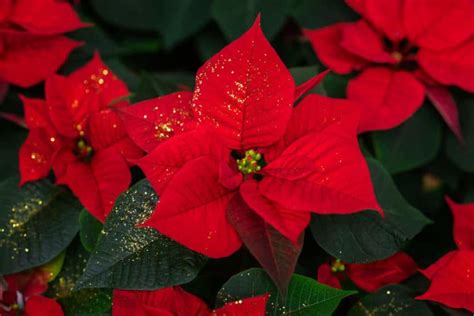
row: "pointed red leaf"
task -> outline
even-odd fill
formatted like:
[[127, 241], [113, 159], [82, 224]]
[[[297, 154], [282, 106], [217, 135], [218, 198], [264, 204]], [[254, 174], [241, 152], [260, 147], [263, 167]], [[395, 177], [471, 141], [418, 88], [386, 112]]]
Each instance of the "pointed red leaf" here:
[[449, 254], [449, 260], [442, 260], [443, 265], [437, 267], [436, 271], [430, 278], [431, 284], [428, 290], [422, 295], [417, 297], [417, 299], [434, 301], [453, 308], [463, 308], [474, 313], [474, 278], [472, 274], [474, 270], [474, 251], [470, 250], [460, 250]]
[[62, 179], [63, 183], [67, 185], [91, 214], [100, 221], [103, 222], [112, 209], [116, 199], [119, 195], [127, 189], [131, 181], [131, 175], [127, 164], [118, 152], [112, 149], [106, 149], [94, 153], [90, 163], [86, 163], [78, 161], [69, 164], [65, 175]]
[[119, 116], [117, 112], [112, 109], [108, 108], [90, 114], [88, 118], [88, 123], [86, 127], [86, 134], [89, 135], [89, 141], [94, 150], [100, 150], [108, 147], [118, 142], [127, 137], [126, 130], [122, 120]]
[[11, 16], [9, 17], [10, 21], [22, 27], [31, 33], [42, 34], [49, 34], [47, 35], [66, 33], [87, 26], [87, 24], [81, 22], [78, 16], [71, 5], [67, 1], [47, 0], [17, 0], [15, 2], [14, 9]]
[[179, 243], [193, 250], [213, 258], [219, 258], [228, 256], [240, 248], [241, 242], [234, 229], [227, 221], [225, 214], [229, 201], [235, 193], [219, 184], [219, 171], [218, 163], [210, 156], [205, 156], [190, 161], [182, 167], [169, 183], [161, 196], [156, 208], [152, 215], [144, 224], [155, 229]]
[[424, 48], [439, 50], [455, 46], [468, 39], [472, 36], [474, 28], [474, 3], [470, 0], [406, 0], [404, 7], [404, 24], [409, 40]]
[[393, 64], [397, 62], [384, 48], [383, 38], [374, 30], [370, 27], [368, 23], [363, 20], [360, 20], [356, 22], [348, 24], [342, 29], [342, 38], [340, 44], [344, 49], [360, 57], [375, 63], [389, 63]]
[[114, 290], [113, 297], [112, 312], [114, 316], [170, 316], [175, 315], [179, 316], [194, 315], [209, 315], [209, 310], [205, 303], [197, 297], [185, 291], [179, 287], [170, 287], [152, 291], [144, 291]]
[[269, 200], [258, 191], [258, 182], [254, 180], [246, 180], [240, 187], [241, 196], [245, 203], [267, 223], [272, 226], [288, 239], [297, 245], [298, 240], [302, 233], [308, 225], [310, 220], [310, 213], [308, 212], [285, 208]]
[[461, 143], [465, 142], [464, 141], [459, 120], [458, 109], [454, 99], [449, 90], [441, 86], [437, 85], [432, 85], [426, 84], [425, 87], [427, 96], [440, 114], [445, 122]]
[[229, 203], [227, 210], [227, 217], [248, 249], [266, 271], [278, 288], [283, 297], [286, 297], [288, 286], [302, 248], [303, 238], [304, 233], [300, 235], [297, 243], [295, 244], [281, 234], [274, 228], [268, 224], [250, 208], [239, 194], [236, 194]]
[[174, 136], [156, 148], [145, 157], [138, 161], [138, 165], [143, 171], [157, 193], [161, 195], [168, 183], [173, 177], [177, 171], [183, 167], [188, 162], [194, 159], [205, 156], [214, 157], [220, 162], [225, 161], [230, 158], [230, 151], [223, 146], [216, 135], [202, 129]]
[[456, 203], [452, 200], [446, 196], [446, 200], [453, 214], [454, 220], [454, 225], [453, 229], [454, 233], [454, 239], [459, 249], [464, 250], [474, 250], [474, 203], [460, 204]]
[[330, 265], [326, 263], [324, 263], [319, 266], [317, 273], [317, 278], [318, 282], [325, 284], [334, 288], [342, 289], [340, 281], [333, 271], [332, 270]]
[[330, 71], [326, 70], [322, 72], [309, 79], [303, 83], [297, 86], [295, 90], [295, 100], [297, 100], [320, 83]]
[[22, 95], [19, 95], [21, 101], [22, 101], [24, 109], [25, 119], [26, 124], [29, 129], [36, 128], [45, 128], [50, 126], [50, 123], [48, 113], [48, 109], [46, 104], [44, 100], [38, 99], [28, 98]]
[[446, 266], [455, 256], [457, 252], [458, 251], [450, 251], [444, 255], [434, 263], [425, 269], [420, 269], [419, 272], [423, 274], [426, 278], [431, 279], [433, 278], [435, 274]]
[[422, 49], [417, 53], [417, 60], [421, 67], [431, 76], [439, 82], [445, 85], [455, 85], [469, 92], [474, 93], [474, 40], [471, 39], [456, 47], [441, 51], [437, 51]]
[[30, 131], [26, 140], [21, 147], [19, 153], [19, 166], [21, 178], [20, 185], [21, 185], [29, 181], [37, 180], [46, 177], [50, 171], [53, 155], [57, 147], [56, 140], [55, 138], [55, 142], [51, 142], [52, 136], [45, 129], [35, 128]]
[[266, 176], [260, 183], [260, 191], [267, 197], [285, 207], [293, 209], [310, 211], [321, 214], [349, 214], [368, 209], [378, 210], [382, 213], [375, 197], [369, 171], [365, 159], [360, 151], [355, 131], [356, 124], [342, 124], [333, 125], [320, 132], [313, 132], [301, 138], [295, 142], [283, 152], [282, 157], [288, 157], [288, 159], [278, 159], [269, 164], [268, 168], [276, 166], [282, 169], [291, 167], [293, 163], [286, 154], [287, 152], [302, 155], [293, 159], [304, 159], [312, 161], [314, 165], [314, 171], [306, 176], [295, 179], [271, 176]]
[[144, 150], [148, 152], [152, 151], [156, 146], [172, 136], [194, 128], [192, 112], [190, 105], [192, 93], [188, 92], [178, 92], [171, 94], [141, 102], [131, 106], [122, 108], [120, 111], [124, 120], [128, 133], [134, 142]]
[[44, 36], [4, 29], [0, 31], [0, 43], [3, 43], [5, 50], [0, 46], [2, 57], [0, 60], [0, 81], [5, 81], [23, 87], [28, 87], [38, 83], [56, 71], [64, 62], [72, 50], [80, 45], [80, 43], [62, 36]]
[[269, 298], [269, 294], [244, 299], [234, 302], [230, 302], [225, 304], [225, 305], [209, 314], [209, 316], [266, 316], [266, 305]]
[[349, 81], [347, 92], [348, 99], [360, 105], [361, 109], [361, 119], [359, 131], [363, 132], [367, 131], [389, 129], [395, 127], [403, 122], [416, 112], [423, 103], [425, 90], [422, 84], [416, 80], [414, 76], [407, 72], [403, 71], [395, 71], [385, 68], [369, 68], [363, 72], [357, 77]]
[[53, 299], [37, 295], [31, 297], [26, 300], [24, 314], [27, 316], [46, 316], [44, 315], [53, 316], [62, 316], [64, 315], [60, 304]]
[[365, 0], [365, 10], [364, 15], [375, 27], [381, 31], [390, 39], [395, 42], [401, 41], [405, 36], [405, 31], [403, 23], [403, 0]]
[[346, 264], [346, 270], [347, 276], [360, 288], [368, 292], [374, 292], [385, 285], [392, 284], [398, 284], [417, 272], [418, 267], [412, 258], [404, 252], [400, 252], [386, 259], [366, 264]]
[[196, 79], [196, 86], [193, 98], [192, 106], [198, 122], [208, 124], [216, 128], [229, 147], [233, 149], [246, 149], [270, 145], [282, 136], [290, 115], [295, 93], [295, 86], [291, 75], [270, 44], [264, 36], [260, 27], [260, 21], [258, 17], [253, 26], [242, 36], [227, 46], [204, 64], [199, 70]]
[[351, 24], [347, 23], [340, 23], [314, 30], [304, 30], [304, 34], [309, 40], [314, 50], [323, 64], [335, 72], [341, 74], [347, 74], [354, 70], [360, 70], [363, 66], [367, 64], [367, 61], [362, 58], [347, 51], [340, 45], [342, 38], [344, 28]]

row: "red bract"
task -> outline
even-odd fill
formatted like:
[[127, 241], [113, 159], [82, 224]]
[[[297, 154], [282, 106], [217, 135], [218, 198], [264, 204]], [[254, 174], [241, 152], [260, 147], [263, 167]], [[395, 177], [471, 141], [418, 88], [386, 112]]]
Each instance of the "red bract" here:
[[240, 249], [242, 240], [282, 289], [286, 287], [301, 249], [302, 233], [310, 221], [310, 212], [325, 214], [346, 214], [368, 209], [381, 211], [375, 198], [366, 162], [360, 152], [356, 136], [359, 116], [356, 108], [348, 102], [311, 94], [294, 107], [296, 100], [324, 77], [323, 73], [297, 89], [290, 74], [263, 34], [258, 19], [251, 29], [212, 58], [199, 69], [191, 105], [198, 128], [172, 137], [158, 146], [138, 163], [160, 196], [160, 201], [150, 219], [145, 223], [187, 247], [214, 258], [225, 257]]
[[84, 206], [100, 221], [104, 221], [118, 195], [127, 189], [132, 178], [126, 160], [141, 157], [141, 152], [128, 137], [122, 121], [117, 112], [120, 106], [127, 104], [120, 100], [129, 94], [127, 87], [102, 62], [97, 54], [91, 62], [67, 77], [55, 75], [46, 80], [46, 100], [32, 99], [22, 97], [25, 109], [25, 120], [30, 131], [27, 139], [20, 150], [20, 162], [21, 184], [47, 176], [52, 166], [57, 179], [57, 183], [67, 185], [79, 199]]
[[455, 85], [469, 92], [474, 92], [474, 14], [474, 2], [466, 0], [345, 0], [348, 4], [364, 18], [354, 23], [341, 23], [315, 30], [305, 30], [305, 33], [322, 62], [335, 72], [343, 74], [356, 70], [363, 73], [348, 82], [347, 97], [362, 106], [362, 113], [360, 131], [380, 130], [395, 127], [410, 117], [422, 104], [426, 93], [449, 126], [458, 138], [462, 139], [459, 123], [457, 107], [445, 85]]
[[0, 81], [5, 81], [19, 86], [26, 87], [36, 84], [55, 72], [64, 62], [71, 51], [81, 43], [71, 40], [61, 34], [81, 28], [87, 25], [80, 21], [70, 4], [65, 1], [51, 0], [17, 0], [15, 1], [3, 1], [0, 5]]
[[343, 263], [339, 260], [335, 260], [332, 265], [326, 264], [322, 264], [318, 270], [318, 281], [336, 288], [341, 288], [340, 281], [347, 277], [356, 285], [360, 288], [368, 292], [374, 292], [385, 285], [392, 284], [397, 284], [401, 282], [417, 272], [417, 265], [410, 256], [403, 252], [400, 252], [386, 259], [366, 264], [353, 264]]
[[435, 301], [454, 308], [464, 308], [474, 313], [474, 208], [474, 204], [458, 204], [447, 198], [447, 202], [451, 209], [454, 217], [454, 239], [459, 250], [452, 251], [448, 253], [426, 269], [420, 271], [432, 282], [429, 288], [423, 295], [416, 297], [419, 299]]
[[211, 311], [203, 301], [197, 297], [191, 294], [186, 292], [179, 287], [173, 287], [152, 291], [136, 291], [114, 290], [112, 311], [114, 316], [199, 316], [265, 316], [265, 307], [268, 299], [268, 295], [264, 295], [228, 303], [220, 308]]
[[7, 288], [5, 289], [0, 288], [0, 315], [42, 316], [40, 315], [58, 316], [62, 316], [63, 313], [60, 305], [53, 299], [41, 296], [39, 296], [47, 290], [48, 275], [39, 269], [5, 276]]

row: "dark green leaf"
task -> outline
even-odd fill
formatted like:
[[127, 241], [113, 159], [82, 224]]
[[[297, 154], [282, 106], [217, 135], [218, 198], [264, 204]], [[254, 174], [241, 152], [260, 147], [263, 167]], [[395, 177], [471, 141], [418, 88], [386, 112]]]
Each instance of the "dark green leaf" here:
[[87, 211], [83, 209], [80, 214], [79, 218], [80, 226], [80, 239], [84, 248], [91, 253], [96, 243], [101, 231], [103, 226], [102, 223], [95, 218]]
[[474, 97], [471, 96], [459, 101], [458, 104], [459, 114], [462, 132], [465, 142], [464, 144], [460, 143], [452, 133], [447, 133], [447, 143], [446, 150], [448, 156], [458, 167], [467, 172], [474, 172]]
[[67, 250], [64, 262], [63, 268], [55, 280], [49, 284], [47, 295], [56, 298], [61, 304], [66, 315], [86, 315], [90, 316], [97, 315], [101, 315], [111, 309], [112, 297], [112, 289], [85, 289], [77, 291], [72, 291], [85, 267], [89, 254], [81, 245], [80, 241], [76, 239]]
[[424, 301], [414, 300], [414, 294], [406, 287], [399, 285], [390, 285], [381, 289], [375, 293], [367, 295], [351, 308], [348, 314], [350, 316], [382, 315], [427, 316], [434, 315]]
[[2, 178], [18, 175], [18, 152], [21, 145], [26, 138], [27, 134], [26, 130], [18, 126], [16, 126], [12, 123], [8, 123], [2, 120], [0, 124], [0, 146], [1, 150], [0, 169], [0, 173], [2, 176]]
[[76, 286], [78, 289], [85, 288], [97, 288], [106, 287], [128, 289], [156, 289], [186, 283], [193, 279], [206, 262], [206, 258], [178, 244], [150, 228], [139, 228], [135, 226], [147, 219], [154, 209], [158, 198], [147, 180], [141, 180], [118, 198], [115, 205], [104, 226], [103, 231], [82, 275]]
[[357, 292], [353, 291], [346, 291], [333, 288], [319, 283], [313, 279], [300, 275], [294, 274], [291, 280], [288, 291], [288, 297], [284, 305], [276, 288], [263, 269], [253, 268], [242, 272], [232, 277], [226, 282], [218, 293], [217, 298], [217, 305], [220, 306], [226, 303], [242, 299], [261, 295], [269, 293], [270, 297], [267, 304], [266, 315], [275, 315], [302, 316], [329, 316], [335, 310], [342, 299]]
[[358, 213], [346, 215], [312, 215], [311, 229], [314, 237], [320, 246], [331, 255], [350, 263], [365, 263], [383, 259], [389, 257], [402, 248], [405, 243], [421, 231], [423, 227], [431, 222], [422, 213], [407, 203], [403, 197], [398, 191], [390, 176], [376, 160], [368, 158], [368, 163], [377, 198], [385, 214], [384, 218], [374, 211], [365, 211]]
[[262, 28], [267, 37], [270, 39], [276, 35], [283, 25], [286, 19], [290, 6], [289, 0], [215, 0], [212, 7], [212, 12], [213, 16], [225, 34], [229, 41], [234, 40], [245, 32], [253, 23], [260, 12], [262, 19]]
[[137, 102], [149, 99], [168, 94], [173, 92], [180, 91], [184, 90], [184, 87], [192, 88], [194, 83], [194, 76], [187, 73], [162, 73], [158, 74], [142, 73], [140, 83], [133, 98], [133, 102]]
[[339, 22], [347, 22], [356, 19], [357, 15], [346, 5], [344, 0], [299, 0], [294, 2], [292, 15], [301, 27], [313, 29], [322, 27]]
[[46, 180], [28, 183], [19, 189], [17, 177], [12, 177], [0, 182], [0, 275], [12, 273], [47, 263], [63, 251], [75, 236], [79, 228], [78, 217], [81, 207], [80, 203], [68, 192]]
[[387, 131], [376, 132], [372, 134], [376, 157], [391, 174], [402, 172], [421, 166], [429, 162], [435, 158], [440, 148], [441, 144], [442, 127], [439, 116], [431, 106], [424, 106], [409, 119], [397, 127]]

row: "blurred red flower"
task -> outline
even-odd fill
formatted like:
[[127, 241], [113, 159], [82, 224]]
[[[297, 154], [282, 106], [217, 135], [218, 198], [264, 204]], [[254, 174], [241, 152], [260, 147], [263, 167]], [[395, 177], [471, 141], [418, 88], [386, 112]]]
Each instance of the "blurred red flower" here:
[[457, 107], [453, 98], [445, 86], [454, 85], [470, 92], [474, 91], [474, 2], [467, 0], [345, 0], [348, 4], [364, 18], [354, 23], [341, 23], [315, 30], [304, 30], [305, 34], [309, 39], [320, 60], [333, 71], [343, 75], [357, 69], [363, 72], [349, 82], [347, 89], [347, 97], [361, 105], [362, 111], [360, 131], [381, 130], [395, 127], [410, 117], [422, 104], [426, 93], [447, 124], [460, 140], [462, 137], [459, 123]]
[[154, 315], [197, 316], [264, 316], [268, 295], [258, 296], [228, 303], [217, 309], [211, 311], [202, 300], [178, 287], [171, 287], [153, 291], [138, 291], [114, 290], [113, 299], [113, 309], [112, 311], [114, 316], [152, 316]]
[[464, 308], [474, 313], [474, 207], [474, 203], [462, 204], [458, 204], [447, 197], [447, 202], [451, 209], [454, 217], [454, 240], [459, 250], [452, 251], [446, 254], [433, 264], [420, 272], [431, 281], [429, 289], [422, 295], [417, 297], [418, 299], [435, 301], [454, 308]]
[[87, 26], [87, 24], [82, 23], [72, 7], [67, 1], [55, 0], [7, 0], [0, 3], [0, 81], [26, 87], [36, 84], [55, 72], [64, 62], [72, 50], [81, 44], [62, 35], [61, 34]]
[[131, 140], [126, 133], [125, 127], [118, 113], [118, 108], [128, 104], [121, 100], [128, 96], [129, 92], [125, 84], [121, 81], [104, 65], [99, 56], [95, 55], [92, 61], [68, 76], [53, 75], [46, 80], [46, 100], [22, 98], [25, 110], [25, 120], [30, 132], [20, 151], [20, 164], [21, 184], [48, 176], [51, 166], [55, 174], [58, 184], [67, 185], [95, 218], [104, 221], [118, 195], [127, 189], [131, 180], [131, 176], [126, 159], [135, 159], [140, 157], [142, 152]]

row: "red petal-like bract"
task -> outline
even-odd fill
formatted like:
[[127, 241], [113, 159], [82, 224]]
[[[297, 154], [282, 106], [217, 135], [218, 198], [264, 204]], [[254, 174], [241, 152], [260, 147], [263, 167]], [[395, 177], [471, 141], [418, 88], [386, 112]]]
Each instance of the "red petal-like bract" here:
[[458, 139], [462, 142], [464, 142], [459, 120], [458, 109], [454, 99], [452, 95], [449, 90], [442, 86], [436, 85], [425, 84], [426, 94], [427, 96], [440, 114], [448, 126]]
[[417, 297], [417, 299], [425, 300], [429, 300], [441, 303], [452, 308], [464, 308], [474, 313], [474, 279], [473, 275], [474, 267], [474, 250], [458, 250], [447, 254], [427, 269], [421, 272], [432, 281], [428, 290], [422, 295]]
[[455, 47], [439, 51], [425, 49], [421, 49], [417, 55], [417, 60], [421, 67], [431, 76], [439, 82], [446, 85], [455, 85], [469, 92], [474, 93], [474, 39], [471, 39]]
[[301, 234], [295, 244], [285, 237], [277, 230], [266, 222], [263, 218], [258, 216], [255, 211], [249, 207], [241, 196], [237, 194], [230, 200], [227, 210], [227, 217], [232, 225], [238, 233], [240, 237], [251, 253], [259, 262], [277, 286], [283, 297], [286, 297], [288, 286], [302, 248], [303, 238], [303, 234]]
[[310, 41], [315, 51], [322, 63], [323, 63], [336, 73], [343, 74], [349, 73], [354, 70], [360, 70], [363, 66], [367, 64], [367, 61], [347, 51], [340, 45], [343, 35], [343, 31], [346, 26], [351, 25], [348, 23], [340, 23], [315, 30], [304, 30], [304, 34]]
[[340, 42], [340, 46], [353, 54], [372, 62], [381, 63], [396, 63], [396, 61], [389, 53], [385, 51], [380, 35], [376, 31], [372, 29], [368, 23], [363, 20], [359, 20], [358, 22], [348, 24], [343, 27], [342, 32], [342, 38]]
[[103, 223], [111, 210], [117, 197], [122, 193], [127, 190], [131, 181], [131, 177], [126, 160], [117, 152], [112, 148], [99, 151], [95, 153], [90, 163], [84, 163], [79, 161], [69, 164], [65, 175], [62, 179], [62, 184], [66, 184], [73, 192], [90, 213]]
[[263, 34], [260, 25], [260, 20], [258, 17], [253, 26], [242, 36], [227, 46], [204, 64], [198, 71], [192, 105], [197, 121], [214, 127], [223, 138], [228, 146], [233, 149], [246, 149], [270, 145], [279, 139], [283, 134], [290, 115], [295, 95], [295, 85], [291, 75]]
[[241, 242], [234, 229], [228, 222], [226, 215], [227, 205], [235, 193], [219, 184], [219, 166], [217, 161], [210, 155], [191, 160], [179, 170], [166, 187], [154, 212], [144, 225], [152, 227], [167, 236], [191, 249], [213, 258], [227, 257], [240, 248]]
[[348, 99], [360, 105], [362, 114], [359, 130], [361, 132], [375, 130], [380, 130], [392, 128], [399, 125], [416, 112], [423, 103], [425, 92], [423, 85], [411, 74], [405, 71], [393, 71], [387, 68], [369, 68], [348, 83], [347, 94]]
[[460, 204], [454, 202], [454, 201], [447, 197], [446, 200], [453, 214], [454, 220], [454, 225], [453, 229], [454, 233], [454, 239], [459, 249], [464, 250], [474, 250], [474, 203]]
[[320, 83], [325, 77], [329, 72], [329, 70], [327, 70], [320, 73], [309, 79], [303, 83], [297, 86], [295, 90], [295, 100], [297, 100]]
[[53, 299], [41, 296], [33, 296], [26, 300], [24, 314], [24, 316], [62, 316], [64, 315], [60, 304]]
[[391, 40], [395, 42], [402, 40], [405, 36], [405, 31], [403, 23], [403, 8], [404, 0], [365, 0], [362, 15], [369, 21], [379, 30]]
[[10, 21], [24, 28], [29, 32], [37, 34], [44, 34], [49, 35], [65, 33], [87, 26], [87, 24], [81, 22], [79, 18], [71, 5], [67, 1], [47, 0], [15, 0], [14, 9], [10, 18]]
[[268, 295], [264, 295], [243, 299], [236, 302], [230, 302], [212, 312], [202, 300], [178, 287], [171, 287], [153, 291], [138, 291], [114, 290], [112, 310], [114, 316], [264, 316]]
[[42, 80], [56, 71], [64, 62], [72, 50], [80, 45], [80, 43], [63, 36], [53, 36], [39, 35], [11, 30], [0, 29], [0, 42], [6, 47], [1, 51], [0, 66], [0, 80], [24, 87], [28, 87], [38, 83]]
[[150, 152], [158, 145], [172, 136], [194, 128], [191, 106], [192, 93], [188, 92], [179, 92], [140, 102], [132, 106], [126, 107], [120, 110], [127, 128], [128, 133], [135, 143], [145, 151]]
[[339, 279], [336, 275], [332, 270], [330, 264], [326, 263], [324, 263], [319, 266], [317, 273], [317, 278], [318, 282], [322, 283], [335, 288], [341, 288], [341, 284]]
[[473, 34], [474, 28], [474, 3], [470, 0], [405, 0], [404, 9], [404, 23], [408, 38], [412, 42], [423, 48], [439, 50], [455, 46], [470, 38]]
[[385, 285], [392, 284], [397, 284], [416, 273], [418, 268], [413, 259], [405, 253], [400, 252], [386, 259], [366, 264], [346, 264], [346, 272], [348, 277], [360, 288], [368, 292], [374, 292]]
[[349, 102], [313, 95], [309, 95], [295, 109], [284, 138], [286, 142], [286, 148], [276, 160], [271, 161], [266, 168], [280, 170], [294, 168], [297, 162], [311, 161], [313, 168], [312, 172], [304, 172], [299, 176], [284, 177], [276, 175], [264, 177], [259, 186], [260, 192], [270, 199], [284, 207], [292, 209], [316, 212], [322, 214], [348, 214], [368, 209], [381, 210], [376, 200], [368, 168], [365, 160], [360, 151], [356, 134], [359, 115], [357, 109]]

